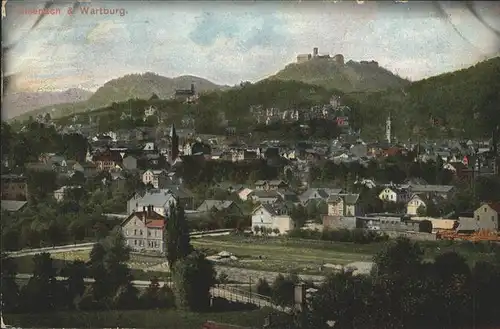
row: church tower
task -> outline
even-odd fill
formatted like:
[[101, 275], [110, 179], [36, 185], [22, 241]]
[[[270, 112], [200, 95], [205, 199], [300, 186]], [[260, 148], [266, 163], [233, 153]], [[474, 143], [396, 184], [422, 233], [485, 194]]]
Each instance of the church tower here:
[[392, 125], [390, 113], [389, 115], [386, 122], [386, 139], [389, 144], [391, 143], [391, 131]]
[[172, 124], [170, 133], [171, 143], [171, 148], [170, 157], [171, 163], [174, 163], [177, 158], [178, 158], [179, 152], [179, 139], [175, 129], [175, 125], [173, 124]]

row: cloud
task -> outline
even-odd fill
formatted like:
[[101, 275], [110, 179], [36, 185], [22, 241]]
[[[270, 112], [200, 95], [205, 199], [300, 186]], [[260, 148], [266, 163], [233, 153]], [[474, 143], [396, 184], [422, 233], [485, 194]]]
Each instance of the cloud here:
[[99, 21], [93, 29], [88, 33], [87, 37], [87, 41], [93, 43], [101, 43], [108, 42], [112, 40], [116, 37], [116, 33], [121, 31], [123, 29], [123, 25], [117, 23], [111, 20], [105, 20], [103, 21]]

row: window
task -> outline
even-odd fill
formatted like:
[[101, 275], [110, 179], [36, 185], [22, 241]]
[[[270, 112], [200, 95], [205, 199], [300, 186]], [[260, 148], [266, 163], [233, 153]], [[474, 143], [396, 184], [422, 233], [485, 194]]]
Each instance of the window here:
[[480, 216], [478, 216], [480, 215], [476, 216], [476, 220], [479, 221], [480, 220]]
[[487, 208], [485, 206], [484, 208], [484, 212], [487, 212]]
[[138, 246], [137, 245], [137, 240], [134, 240], [134, 245]]
[[139, 235], [142, 236], [143, 234], [142, 228], [139, 232]]
[[491, 216], [491, 219], [494, 223], [495, 219], [494, 217], [496, 216]]
[[137, 229], [134, 229], [134, 235], [137, 235]]

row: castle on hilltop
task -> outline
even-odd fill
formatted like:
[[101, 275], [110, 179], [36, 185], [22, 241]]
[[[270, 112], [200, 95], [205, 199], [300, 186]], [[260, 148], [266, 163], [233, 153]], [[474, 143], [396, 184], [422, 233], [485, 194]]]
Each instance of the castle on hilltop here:
[[337, 54], [332, 57], [329, 54], [325, 55], [319, 55], [317, 46], [315, 47], [312, 54], [299, 54], [297, 57], [297, 63], [303, 63], [308, 61], [317, 59], [330, 60], [334, 62], [339, 65], [344, 65], [344, 56], [341, 54]]

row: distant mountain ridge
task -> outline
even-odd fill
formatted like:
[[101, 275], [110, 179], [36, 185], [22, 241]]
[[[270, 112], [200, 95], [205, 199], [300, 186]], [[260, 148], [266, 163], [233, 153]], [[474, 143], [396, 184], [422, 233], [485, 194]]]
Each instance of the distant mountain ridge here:
[[34, 110], [38, 108], [66, 103], [72, 103], [86, 101], [94, 94], [90, 91], [77, 88], [72, 88], [64, 91], [48, 92], [19, 92], [6, 94], [2, 103], [3, 109], [2, 113], [3, 119], [9, 119], [26, 113]]
[[95, 92], [88, 102], [95, 106], [104, 106], [114, 102], [118, 102], [125, 101], [131, 98], [149, 99], [153, 93], [162, 99], [167, 99], [174, 95], [176, 89], [189, 89], [193, 83], [197, 92], [204, 92], [222, 89], [228, 87], [218, 85], [206, 79], [190, 75], [186, 75], [173, 78], [166, 77], [150, 72], [142, 74], [134, 74], [126, 75], [120, 78], [111, 80], [107, 82]]
[[202, 93], [217, 90], [223, 90], [230, 87], [218, 85], [206, 79], [190, 75], [186, 75], [173, 78], [166, 77], [150, 72], [142, 74], [130, 74], [107, 82], [93, 93], [91, 93], [84, 98], [80, 98], [68, 99], [64, 101], [41, 104], [38, 106], [32, 106], [29, 110], [23, 111], [19, 114], [15, 115], [9, 115], [9, 119], [14, 119], [25, 120], [30, 116], [42, 113], [50, 113], [54, 117], [59, 117], [73, 113], [77, 113], [98, 108], [107, 106], [114, 102], [120, 102], [135, 98], [142, 99], [148, 99], [154, 94], [163, 99], [169, 98], [175, 94], [175, 90], [180, 89], [190, 89], [192, 83], [194, 84], [195, 90]]
[[409, 85], [411, 82], [396, 75], [384, 68], [379, 66], [377, 62], [373, 61], [367, 61], [355, 62], [351, 60], [345, 63], [343, 62], [343, 58], [339, 61], [332, 58], [313, 58], [299, 63], [291, 63], [281, 70], [267, 79], [271, 80], [275, 79], [282, 80], [293, 80], [337, 90], [347, 93], [356, 92], [375, 92], [388, 89], [399, 88]]

